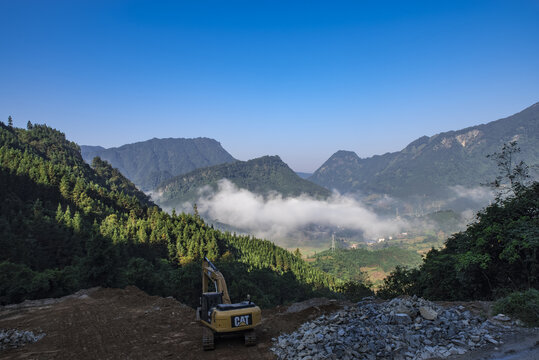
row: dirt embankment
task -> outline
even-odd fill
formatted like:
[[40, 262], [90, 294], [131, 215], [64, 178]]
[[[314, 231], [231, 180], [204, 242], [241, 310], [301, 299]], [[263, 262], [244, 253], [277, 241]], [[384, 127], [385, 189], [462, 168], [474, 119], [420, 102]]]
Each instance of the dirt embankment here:
[[283, 306], [263, 311], [263, 321], [257, 332], [259, 339], [257, 346], [247, 347], [243, 346], [243, 337], [218, 340], [214, 351], [204, 352], [201, 345], [202, 328], [195, 320], [195, 310], [172, 299], [150, 296], [134, 287], [123, 289], [92, 289], [58, 300], [28, 302], [17, 306], [0, 307], [0, 329], [22, 329], [47, 334], [40, 341], [15, 349], [0, 351], [0, 359], [216, 359], [225, 360], [270, 359], [274, 358], [270, 350], [272, 337], [276, 337], [279, 333], [292, 331], [302, 323], [325, 313], [332, 313], [340, 308], [345, 304], [323, 299], [314, 299], [288, 307]]
[[[218, 340], [214, 351], [203, 352], [201, 344], [202, 328], [195, 320], [195, 310], [173, 299], [150, 296], [134, 287], [123, 289], [105, 289], [97, 288], [81, 291], [76, 294], [59, 299], [47, 299], [0, 307], [0, 329], [15, 329], [31, 331], [36, 334], [46, 334], [42, 339], [19, 348], [0, 351], [0, 359], [211, 359], [220, 360], [275, 359], [270, 350], [273, 338], [284, 332], [291, 333], [303, 323], [324, 314], [332, 313], [351, 304], [323, 299], [315, 299], [263, 311], [263, 321], [257, 332], [259, 340], [256, 346], [245, 348], [242, 337]], [[456, 360], [474, 360], [497, 359], [509, 360], [524, 359], [539, 359], [539, 330], [521, 329], [515, 332], [512, 337], [504, 340], [504, 344], [494, 345], [450, 358]], [[462, 305], [476, 314], [487, 315], [489, 303], [439, 303], [444, 306]]]

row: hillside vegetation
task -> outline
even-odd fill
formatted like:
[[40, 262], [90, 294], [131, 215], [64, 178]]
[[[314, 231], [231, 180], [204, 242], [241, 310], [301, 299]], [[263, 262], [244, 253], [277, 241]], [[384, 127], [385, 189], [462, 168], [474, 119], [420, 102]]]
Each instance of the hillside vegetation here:
[[146, 191], [155, 189], [160, 183], [175, 176], [189, 172], [198, 168], [237, 161], [215, 140], [207, 138], [198, 138], [192, 139], [176, 138], [154, 139], [125, 145], [115, 148], [105, 148], [98, 146], [81, 146], [81, 151], [83, 158], [87, 163], [91, 163], [96, 156], [108, 162], [128, 178], [141, 189]]
[[330, 194], [329, 190], [299, 177], [292, 169], [277, 156], [265, 156], [247, 161], [239, 161], [228, 164], [223, 164], [196, 170], [169, 180], [162, 184], [157, 190], [161, 194], [158, 200], [163, 206], [175, 206], [185, 201], [192, 201], [197, 199], [199, 192], [203, 187], [208, 186], [213, 190], [217, 189], [219, 180], [228, 179], [239, 188], [246, 189], [256, 194], [267, 195], [273, 193], [278, 193], [285, 197], [298, 196], [304, 194], [319, 198], [327, 198]]
[[188, 304], [197, 305], [201, 289], [200, 260], [204, 253], [216, 262], [227, 279], [232, 298], [240, 300], [249, 293], [263, 307], [323, 294], [332, 296], [336, 292], [370, 291], [360, 284], [345, 284], [310, 266], [292, 254], [268, 241], [221, 232], [208, 225], [197, 215], [164, 213], [118, 171], [102, 160], [94, 159], [92, 168], [83, 161], [78, 145], [67, 140], [63, 133], [43, 125], [28, 124], [28, 129], [13, 128], [0, 122], [0, 255], [0, 303], [5, 304], [30, 299], [61, 296], [90, 286], [122, 287], [131, 283], [152, 294], [167, 296], [171, 295]]
[[381, 284], [382, 279], [398, 266], [406, 266], [413, 267], [418, 266], [421, 262], [421, 257], [417, 252], [393, 246], [379, 250], [355, 249], [347, 250], [343, 249], [327, 250], [316, 254], [307, 260], [314, 266], [336, 277], [347, 281], [351, 280], [363, 282], [368, 281], [372, 282], [375, 286]]
[[468, 226], [466, 230], [453, 235], [446, 241], [443, 249], [429, 251], [418, 269], [397, 268], [386, 280], [379, 294], [388, 297], [404, 294], [416, 295], [435, 300], [452, 300], [495, 299], [508, 293], [532, 288], [539, 289], [539, 181], [526, 185], [518, 181], [519, 164], [508, 172], [509, 183], [498, 186], [505, 193], [511, 188], [511, 194], [497, 197], [497, 201], [478, 213], [476, 222]]

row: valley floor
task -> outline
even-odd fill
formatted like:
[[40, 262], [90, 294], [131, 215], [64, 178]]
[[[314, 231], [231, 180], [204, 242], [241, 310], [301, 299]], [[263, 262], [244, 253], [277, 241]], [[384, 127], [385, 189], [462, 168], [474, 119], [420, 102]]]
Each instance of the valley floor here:
[[[80, 291], [74, 295], [59, 299], [47, 299], [0, 307], [0, 329], [21, 329], [46, 334], [41, 340], [16, 349], [0, 350], [0, 359], [219, 359], [224, 360], [275, 359], [270, 350], [272, 339], [284, 332], [291, 332], [304, 322], [338, 310], [351, 304], [323, 299], [315, 299], [263, 311], [263, 321], [257, 332], [259, 339], [257, 347], [244, 347], [242, 338], [231, 338], [217, 341], [215, 351], [203, 352], [201, 346], [202, 327], [195, 321], [195, 310], [172, 299], [150, 296], [134, 287], [124, 289], [106, 289], [98, 288]], [[453, 359], [472, 360], [497, 359], [509, 360], [518, 359], [536, 359], [539, 352], [539, 334], [536, 329], [520, 329], [515, 335], [505, 340], [503, 346], [486, 348], [457, 357]], [[485, 304], [470, 304], [470, 310], [481, 311]]]

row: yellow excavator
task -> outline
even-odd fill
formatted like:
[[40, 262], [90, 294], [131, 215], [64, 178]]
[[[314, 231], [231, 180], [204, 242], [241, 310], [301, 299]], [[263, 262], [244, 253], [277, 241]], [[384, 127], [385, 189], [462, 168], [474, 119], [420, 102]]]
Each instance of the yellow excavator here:
[[[203, 335], [202, 342], [204, 350], [211, 350], [215, 349], [214, 340], [216, 336], [228, 334], [243, 334], [246, 346], [256, 345], [256, 334], [254, 329], [261, 321], [261, 309], [253, 303], [248, 295], [248, 300], [238, 303], [232, 303], [229, 296], [225, 279], [223, 275], [206, 256], [202, 263], [202, 296], [200, 299], [200, 305], [197, 309], [196, 317], [203, 325]], [[208, 285], [211, 280], [215, 287], [215, 292], [208, 292]]]

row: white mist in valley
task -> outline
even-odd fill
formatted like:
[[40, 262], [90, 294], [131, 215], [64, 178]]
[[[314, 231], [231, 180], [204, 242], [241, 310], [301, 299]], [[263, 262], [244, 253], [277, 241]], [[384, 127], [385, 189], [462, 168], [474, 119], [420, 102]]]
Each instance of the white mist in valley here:
[[[351, 196], [334, 193], [327, 199], [323, 200], [304, 195], [297, 197], [284, 197], [276, 192], [265, 196], [238, 187], [228, 180], [222, 179], [216, 188], [209, 186], [199, 189], [196, 202], [199, 212], [209, 223], [213, 223], [220, 228], [271, 240], [283, 246], [289, 246], [330, 244], [331, 234], [349, 241], [375, 240], [411, 231], [417, 234], [436, 233], [443, 229], [447, 236], [456, 231], [464, 230], [468, 224], [474, 221], [476, 212], [494, 199], [492, 190], [485, 187], [473, 187], [455, 186], [447, 189], [449, 196], [442, 200], [406, 201], [385, 195], [365, 202], [358, 196]], [[192, 212], [193, 202], [186, 202], [175, 205], [177, 211]], [[438, 220], [428, 214], [454, 209], [454, 215], [441, 216]], [[153, 193], [152, 197], [158, 202], [161, 194]]]
[[271, 194], [265, 197], [237, 187], [228, 180], [224, 179], [219, 182], [217, 191], [201, 190], [201, 196], [197, 202], [199, 212], [219, 223], [223, 223], [259, 237], [273, 240], [277, 240], [292, 236], [308, 226], [313, 225], [361, 231], [367, 239], [398, 233], [405, 225], [404, 221], [392, 219], [384, 219], [365, 207], [362, 203], [353, 198], [340, 195], [336, 193], [326, 200], [315, 199], [306, 195], [298, 197], [283, 197], [279, 194]]
[[494, 199], [494, 193], [491, 187], [483, 186], [478, 186], [469, 188], [461, 185], [457, 185], [448, 188], [453, 192], [454, 196], [453, 198], [449, 199], [449, 201], [453, 201], [457, 200], [468, 199], [478, 204], [482, 205], [486, 205]]

